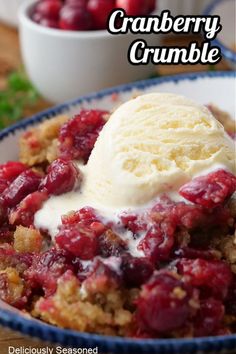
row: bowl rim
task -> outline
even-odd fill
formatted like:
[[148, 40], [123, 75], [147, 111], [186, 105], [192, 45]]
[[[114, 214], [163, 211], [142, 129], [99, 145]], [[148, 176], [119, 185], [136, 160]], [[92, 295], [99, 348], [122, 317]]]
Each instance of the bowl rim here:
[[[39, 0], [26, 0], [20, 5], [18, 13], [18, 19], [21, 26], [26, 26], [32, 30], [32, 31], [36, 31], [44, 35], [50, 36], [55, 38], [70, 39], [82, 39], [86, 40], [89, 39], [114, 38], [123, 36], [120, 34], [113, 35], [106, 30], [107, 29], [101, 30], [75, 31], [58, 29], [45, 27], [38, 24], [31, 19], [29, 15], [29, 12], [35, 5]], [[133, 34], [129, 33], [125, 36]]]
[[30, 9], [32, 9], [39, 0], [27, 0], [22, 3], [19, 8], [18, 15], [19, 20], [20, 24], [27, 25], [30, 29], [41, 33], [47, 35], [54, 37], [59, 37], [67, 39], [70, 38], [75, 39], [102, 38], [111, 37], [111, 34], [106, 30], [100, 30], [82, 31], [78, 31], [64, 30], [45, 27], [40, 25], [35, 22], [30, 18], [29, 13]]
[[[7, 327], [33, 337], [49, 342], [60, 344], [66, 346], [75, 347], [79, 345], [83, 347], [98, 347], [101, 352], [110, 352], [119, 354], [138, 353], [159, 353], [162, 351], [166, 354], [177, 354], [189, 351], [192, 353], [197, 351], [206, 352], [212, 350], [218, 351], [223, 349], [232, 350], [236, 348], [236, 334], [219, 336], [185, 339], [136, 339], [120, 337], [103, 336], [103, 335], [85, 333], [56, 327], [25, 315], [13, 308], [0, 301], [0, 324]], [[89, 102], [95, 99], [99, 100], [105, 97], [124, 92], [129, 92], [135, 89], [142, 89], [164, 83], [172, 82], [177, 83], [183, 81], [192, 81], [200, 79], [221, 78], [236, 78], [236, 71], [213, 71], [211, 72], [190, 73], [145, 80], [128, 84], [118, 86], [84, 96], [41, 112], [14, 125], [1, 131], [0, 134], [0, 143], [10, 135], [29, 126], [59, 114], [66, 110], [83, 102]]]
[[[217, 38], [215, 38], [212, 42], [212, 43], [220, 48], [222, 53], [225, 58], [234, 63], [236, 63], [236, 52], [235, 52], [229, 47], [225, 45], [222, 41]], [[214, 0], [204, 9], [203, 13], [205, 16], [209, 16], [212, 15], [212, 14], [219, 4], [223, 3], [224, 2], [231, 2], [229, 1], [235, 2], [235, 0]], [[236, 23], [235, 25], [235, 30], [236, 28]]]

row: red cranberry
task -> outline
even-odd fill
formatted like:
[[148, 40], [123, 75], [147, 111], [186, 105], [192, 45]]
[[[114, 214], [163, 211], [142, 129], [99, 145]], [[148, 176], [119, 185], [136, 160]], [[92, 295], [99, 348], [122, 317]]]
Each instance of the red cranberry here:
[[[90, 293], [101, 293], [105, 292], [106, 293], [112, 288], [118, 288], [121, 284], [121, 279], [119, 274], [111, 267], [110, 266], [99, 259], [96, 259], [93, 264], [91, 269], [86, 279], [83, 284], [86, 290]], [[111, 258], [111, 262], [113, 263], [113, 261]]]
[[23, 276], [24, 272], [32, 265], [33, 258], [33, 254], [29, 253], [16, 253], [16, 252], [13, 248], [7, 249], [0, 248], [0, 264], [6, 265], [4, 266], [7, 267], [11, 267], [16, 268], [20, 275]]
[[94, 209], [89, 207], [84, 207], [78, 211], [62, 216], [62, 224], [65, 225], [74, 225], [80, 223], [78, 222], [82, 222], [82, 224], [86, 226], [90, 226], [93, 222], [98, 222], [99, 220], [96, 214]]
[[210, 208], [223, 204], [227, 198], [231, 196], [236, 189], [236, 177], [232, 174], [226, 171], [222, 170], [218, 170], [205, 176], [195, 178], [190, 182], [186, 184], [180, 188], [179, 193], [182, 196], [186, 199], [194, 203], [199, 204], [205, 207]]
[[127, 246], [125, 242], [116, 234], [111, 230], [106, 230], [108, 231], [104, 232], [100, 235], [98, 240], [99, 244], [99, 253], [102, 257], [119, 256], [126, 250], [127, 250]]
[[158, 1], [154, 0], [149, 0], [148, 3], [148, 13], [149, 13], [153, 12], [156, 8], [157, 4], [155, 3]]
[[89, 0], [88, 3], [88, 9], [92, 16], [92, 20], [93, 26], [96, 29], [105, 29], [106, 27], [107, 20], [109, 15], [114, 8], [115, 6], [115, 0]]
[[116, 0], [116, 7], [119, 8], [123, 8], [128, 16], [133, 16], [144, 15], [148, 14], [149, 10], [149, 0]]
[[182, 327], [190, 316], [194, 313], [194, 309], [190, 306], [190, 300], [193, 299], [197, 302], [197, 292], [194, 291], [191, 286], [185, 285], [178, 277], [175, 273], [165, 271], [161, 271], [153, 274], [149, 281], [143, 286], [140, 296], [137, 301], [137, 321], [140, 327], [147, 331], [159, 333], [165, 333]]
[[59, 24], [61, 29], [66, 30], [70, 30], [74, 31], [78, 30], [85, 31], [90, 29], [91, 27], [91, 17], [89, 12], [83, 7], [75, 5], [64, 5], [62, 9], [60, 15], [60, 19]]
[[59, 26], [58, 21], [50, 19], [48, 19], [44, 18], [46, 19], [41, 19], [39, 22], [39, 24], [45, 27], [52, 28], [59, 28]]
[[168, 260], [169, 256], [174, 244], [174, 233], [175, 229], [173, 228], [171, 224], [162, 222], [162, 225], [156, 225], [151, 228], [147, 233], [143, 240], [139, 244], [137, 248], [143, 250], [146, 257], [155, 263], [161, 261]]
[[98, 240], [96, 235], [94, 231], [89, 228], [82, 225], [76, 224], [78, 225], [62, 225], [59, 232], [56, 236], [55, 240], [58, 246], [62, 249], [64, 249], [70, 252], [74, 255], [84, 260], [89, 260], [95, 257], [98, 253]]
[[65, 251], [52, 248], [50, 250], [43, 253], [37, 255], [33, 258], [33, 262], [31, 267], [25, 272], [25, 276], [26, 280], [30, 283], [33, 288], [43, 288], [46, 296], [50, 296], [56, 291], [57, 283], [58, 278], [68, 270], [73, 270], [72, 262], [73, 258]]
[[37, 173], [32, 170], [26, 170], [19, 175], [9, 186], [3, 193], [2, 195], [3, 205], [6, 207], [14, 207], [23, 199], [29, 194], [37, 190], [41, 181], [41, 175]]
[[217, 335], [218, 330], [222, 327], [223, 323], [224, 312], [224, 307], [221, 301], [217, 300], [213, 298], [207, 298], [209, 299], [202, 300], [200, 304], [200, 309], [197, 314], [195, 323], [194, 328], [194, 336], [197, 337], [204, 336]]
[[4, 242], [11, 243], [13, 237], [14, 231], [11, 230], [9, 225], [4, 225], [0, 227], [0, 242]]
[[141, 215], [122, 213], [124, 214], [120, 215], [121, 224], [126, 228], [132, 232], [132, 233], [137, 235], [138, 234], [144, 231], [146, 231], [147, 227], [147, 222], [144, 217], [145, 216]]
[[0, 165], [0, 180], [2, 179], [7, 181], [8, 182], [13, 182], [13, 180], [17, 177], [24, 171], [29, 168], [26, 165], [20, 162], [14, 162], [10, 161], [6, 163]]
[[35, 12], [31, 15], [33, 16], [31, 17], [33, 21], [39, 24], [43, 17], [42, 16], [42, 15], [37, 12]]
[[216, 260], [207, 260], [198, 258], [194, 260], [182, 259], [178, 262], [177, 267], [180, 274], [184, 275], [189, 277], [189, 281], [193, 286], [200, 287], [211, 290], [211, 293], [216, 297], [222, 299], [226, 297], [233, 278], [229, 265], [228, 265], [222, 261]]
[[215, 258], [215, 254], [214, 251], [210, 250], [196, 249], [189, 247], [183, 247], [176, 250], [175, 249], [174, 255], [178, 258], [187, 258], [191, 259], [202, 258], [207, 260], [211, 260]]
[[9, 182], [5, 180], [0, 178], [0, 194], [2, 194], [7, 187], [8, 187], [10, 183]]
[[36, 192], [30, 194], [23, 199], [18, 205], [15, 210], [12, 210], [10, 214], [9, 219], [10, 224], [21, 225], [28, 227], [29, 227], [34, 224], [34, 216], [37, 211], [42, 207], [43, 203], [47, 200], [48, 196], [49, 195], [45, 192], [36, 191]]
[[226, 310], [227, 314], [232, 315], [235, 317], [236, 315], [236, 276], [234, 273], [233, 278], [233, 280], [229, 290], [228, 295], [226, 299]]
[[47, 175], [44, 179], [40, 185], [40, 189], [47, 191], [48, 194], [59, 195], [71, 191], [75, 186], [77, 182], [80, 183], [80, 175], [78, 170], [71, 161], [64, 161], [61, 159], [57, 159], [49, 166]]
[[65, 0], [65, 4], [68, 5], [72, 5], [79, 6], [83, 8], [86, 8], [87, 6], [87, 4], [88, 0]]
[[35, 12], [42, 16], [42, 19], [47, 19], [54, 20], [54, 21], [58, 20], [60, 11], [61, 9], [61, 1], [53, 0], [45, 0], [40, 2], [36, 5]]
[[109, 112], [98, 110], [83, 110], [77, 115], [71, 119], [63, 125], [60, 131], [59, 137], [59, 141], [60, 157], [67, 160], [82, 159], [86, 162], [87, 161], [96, 141], [100, 131], [104, 125], [105, 121], [104, 116]]
[[126, 255], [122, 256], [121, 268], [123, 279], [126, 285], [132, 287], [138, 287], [147, 282], [154, 270], [154, 268], [152, 264], [148, 259], [140, 257], [140, 258], [129, 256], [131, 255]]

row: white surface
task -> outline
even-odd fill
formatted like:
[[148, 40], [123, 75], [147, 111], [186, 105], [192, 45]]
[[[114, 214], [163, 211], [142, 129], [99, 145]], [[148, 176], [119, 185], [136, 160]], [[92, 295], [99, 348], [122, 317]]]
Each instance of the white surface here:
[[24, 0], [0, 0], [0, 21], [1, 21], [9, 25], [16, 27], [18, 24], [18, 18], [17, 16], [20, 5], [22, 4]]
[[[134, 39], [141, 37], [130, 34], [124, 35], [111, 35], [106, 30], [102, 31], [95, 31], [77, 32], [49, 29], [38, 25], [32, 22], [28, 17], [29, 9], [35, 1], [30, 0], [23, 5], [20, 11], [20, 38], [22, 54], [25, 66], [30, 78], [39, 91], [44, 97], [53, 102], [62, 102], [87, 93], [116, 85], [146, 78], [154, 71], [153, 66], [134, 66], [130, 64], [127, 59], [128, 48]], [[145, 35], [148, 45], [158, 45], [160, 35]]]

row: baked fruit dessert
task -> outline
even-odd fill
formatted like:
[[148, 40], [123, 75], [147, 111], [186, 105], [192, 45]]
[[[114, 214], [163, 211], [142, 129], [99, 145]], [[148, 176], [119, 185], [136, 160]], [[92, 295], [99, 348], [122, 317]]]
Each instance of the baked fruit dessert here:
[[59, 116], [25, 132], [20, 139], [20, 161], [0, 164], [0, 298], [7, 303], [44, 321], [65, 328], [94, 333], [142, 338], [199, 337], [234, 333], [236, 329], [236, 192], [234, 129], [233, 121], [226, 113], [211, 105], [207, 108], [178, 95], [153, 93], [134, 98], [111, 112], [100, 110], [82, 110], [73, 117]]

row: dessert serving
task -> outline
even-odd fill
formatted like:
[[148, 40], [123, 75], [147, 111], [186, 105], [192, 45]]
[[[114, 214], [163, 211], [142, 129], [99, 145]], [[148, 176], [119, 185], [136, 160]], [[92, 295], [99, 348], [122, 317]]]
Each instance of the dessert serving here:
[[60, 327], [86, 332], [140, 338], [173, 338], [208, 336], [235, 333], [236, 329], [236, 252], [235, 225], [236, 211], [235, 142], [235, 124], [227, 114], [214, 106], [204, 107], [182, 96], [171, 94], [153, 93], [139, 96], [123, 104], [113, 112], [83, 109], [74, 117], [60, 116], [46, 121], [24, 133], [20, 139], [20, 161], [0, 164], [0, 298], [9, 304], [41, 320]]

